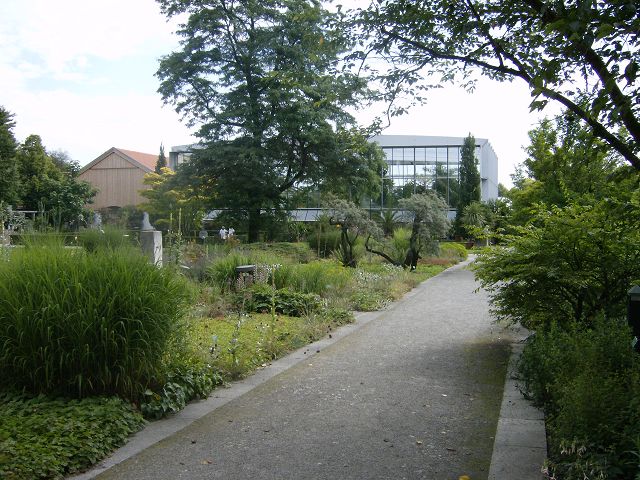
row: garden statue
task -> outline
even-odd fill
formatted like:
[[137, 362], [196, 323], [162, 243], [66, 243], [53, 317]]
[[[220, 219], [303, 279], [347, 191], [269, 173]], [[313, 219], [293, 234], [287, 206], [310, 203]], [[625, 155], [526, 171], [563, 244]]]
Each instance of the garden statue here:
[[141, 230], [144, 231], [153, 231], [154, 227], [150, 224], [149, 215], [147, 212], [143, 212], [143, 216], [141, 226]]
[[100, 213], [98, 212], [94, 212], [93, 222], [92, 223], [91, 228], [95, 229], [99, 229], [98, 230], [102, 228], [102, 218]]

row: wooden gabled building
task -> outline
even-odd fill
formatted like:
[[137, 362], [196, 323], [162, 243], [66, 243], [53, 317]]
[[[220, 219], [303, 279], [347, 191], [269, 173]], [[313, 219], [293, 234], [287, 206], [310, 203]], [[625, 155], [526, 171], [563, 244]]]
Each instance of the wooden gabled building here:
[[146, 200], [138, 193], [144, 189], [148, 188], [143, 182], [145, 174], [154, 171], [158, 156], [150, 154], [112, 147], [80, 170], [79, 179], [88, 182], [98, 190], [92, 206], [95, 210], [110, 207], [122, 207], [130, 205], [138, 205]]

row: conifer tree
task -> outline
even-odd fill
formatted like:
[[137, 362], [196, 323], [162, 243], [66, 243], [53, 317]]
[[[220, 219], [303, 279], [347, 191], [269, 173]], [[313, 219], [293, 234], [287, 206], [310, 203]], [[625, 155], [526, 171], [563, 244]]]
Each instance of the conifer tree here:
[[162, 143], [161, 142], [160, 149], [160, 150], [157, 162], [155, 167], [155, 171], [158, 175], [162, 173], [161, 169], [165, 167], [167, 167], [167, 160], [164, 152], [164, 148]]
[[461, 158], [459, 179], [460, 178], [459, 198], [456, 217], [455, 228], [456, 235], [463, 235], [464, 231], [461, 224], [461, 220], [465, 207], [474, 202], [479, 202], [481, 198], [480, 181], [480, 174], [478, 168], [478, 161], [476, 157], [476, 148], [475, 139], [470, 133], [465, 139], [461, 148]]
[[14, 115], [0, 106], [0, 172], [2, 172], [0, 176], [0, 202], [4, 202], [11, 205], [15, 204], [18, 198], [18, 175], [16, 153], [17, 143], [13, 134], [12, 130], [15, 125], [13, 118]]

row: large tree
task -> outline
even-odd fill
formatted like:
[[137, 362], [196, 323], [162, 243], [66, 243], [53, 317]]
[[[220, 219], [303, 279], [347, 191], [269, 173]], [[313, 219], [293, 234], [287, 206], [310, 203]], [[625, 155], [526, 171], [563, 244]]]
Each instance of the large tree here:
[[410, 88], [424, 80], [435, 86], [444, 81], [460, 81], [467, 86], [473, 86], [473, 70], [500, 81], [517, 79], [526, 82], [533, 97], [531, 109], [541, 109], [550, 101], [558, 102], [588, 125], [596, 135], [606, 141], [636, 168], [640, 170], [640, 86], [638, 80], [640, 56], [640, 4], [635, 0], [566, 0], [556, 1], [534, 0], [372, 0], [368, 10], [361, 11], [357, 21], [362, 28], [363, 56], [375, 52], [389, 60], [391, 66], [386, 78], [391, 96], [402, 90], [402, 83]]
[[198, 134], [206, 148], [197, 150], [181, 173], [193, 178], [193, 182], [208, 192], [213, 206], [244, 212], [248, 222], [249, 241], [255, 240], [258, 235], [261, 214], [267, 210], [284, 208], [284, 192], [299, 184], [323, 184], [356, 197], [364, 192], [375, 193], [384, 162], [377, 149], [368, 145], [365, 133], [353, 128], [354, 120], [344, 109], [357, 104], [366, 87], [364, 81], [339, 68], [339, 57], [347, 47], [342, 30], [331, 27], [336, 17], [322, 8], [318, 0], [215, 0], [205, 3], [195, 0], [161, 0], [162, 11], [168, 16], [186, 14], [189, 18], [177, 33], [182, 37], [181, 49], [163, 58], [157, 74], [161, 82], [159, 91], [165, 102], [172, 103], [190, 125], [199, 127]]
[[13, 133], [13, 129], [15, 125], [13, 118], [13, 114], [1, 107], [0, 108], [0, 202], [4, 202], [8, 204], [15, 204], [18, 198], [18, 175], [16, 153], [17, 143]]
[[18, 169], [21, 186], [20, 205], [24, 210], [40, 211], [49, 194], [52, 182], [56, 182], [61, 180], [63, 176], [61, 171], [55, 164], [46, 151], [40, 136], [36, 135], [30, 135], [25, 140], [17, 149]]

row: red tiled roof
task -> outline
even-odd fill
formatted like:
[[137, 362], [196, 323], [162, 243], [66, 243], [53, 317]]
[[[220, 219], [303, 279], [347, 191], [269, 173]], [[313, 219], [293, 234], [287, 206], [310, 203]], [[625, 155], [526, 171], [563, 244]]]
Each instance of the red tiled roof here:
[[119, 148], [115, 148], [119, 151], [130, 157], [145, 166], [152, 170], [154, 170], [158, 159], [158, 155], [151, 154], [134, 151]]

